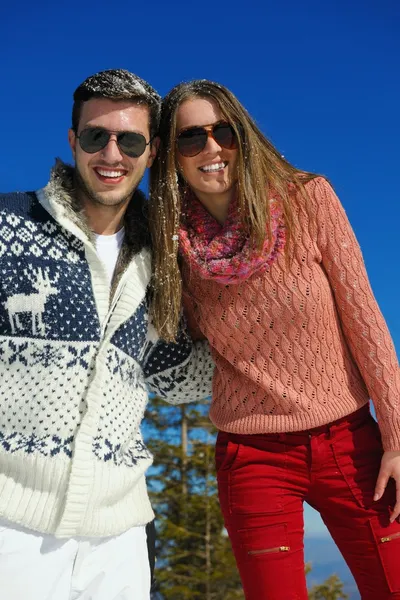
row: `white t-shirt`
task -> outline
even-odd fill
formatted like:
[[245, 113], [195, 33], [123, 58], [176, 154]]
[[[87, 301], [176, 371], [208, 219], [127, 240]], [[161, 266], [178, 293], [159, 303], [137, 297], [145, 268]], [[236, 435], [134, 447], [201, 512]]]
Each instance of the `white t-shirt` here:
[[110, 285], [111, 283], [118, 257], [123, 242], [125, 231], [123, 226], [117, 233], [110, 235], [102, 235], [96, 234], [96, 246], [97, 252], [106, 269]]

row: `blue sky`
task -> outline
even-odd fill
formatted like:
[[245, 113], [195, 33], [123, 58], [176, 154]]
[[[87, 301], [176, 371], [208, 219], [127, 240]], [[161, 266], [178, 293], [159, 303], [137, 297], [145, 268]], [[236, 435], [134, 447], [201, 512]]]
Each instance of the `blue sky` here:
[[[88, 75], [106, 68], [126, 68], [146, 79], [163, 95], [178, 81], [196, 78], [209, 78], [223, 83], [235, 93], [254, 117], [263, 131], [289, 160], [299, 167], [327, 175], [341, 198], [362, 247], [372, 286], [396, 343], [400, 347], [398, 233], [400, 214], [399, 171], [400, 109], [400, 3], [396, 0], [283, 0], [279, 2], [266, 0], [223, 3], [177, 1], [127, 2], [23, 2], [3, 6], [0, 28], [2, 47], [0, 110], [2, 117], [2, 148], [0, 166], [1, 191], [35, 189], [45, 184], [55, 156], [70, 160], [67, 138], [74, 89]], [[312, 517], [307, 517], [309, 531], [320, 530], [318, 522]]]

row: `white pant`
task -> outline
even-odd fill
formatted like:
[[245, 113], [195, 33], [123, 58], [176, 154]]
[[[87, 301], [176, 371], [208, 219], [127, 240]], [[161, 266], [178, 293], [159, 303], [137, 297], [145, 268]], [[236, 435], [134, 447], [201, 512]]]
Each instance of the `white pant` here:
[[0, 520], [0, 600], [150, 600], [150, 572], [145, 527], [135, 527], [120, 535], [108, 538], [93, 538], [59, 539], [51, 535], [40, 534]]

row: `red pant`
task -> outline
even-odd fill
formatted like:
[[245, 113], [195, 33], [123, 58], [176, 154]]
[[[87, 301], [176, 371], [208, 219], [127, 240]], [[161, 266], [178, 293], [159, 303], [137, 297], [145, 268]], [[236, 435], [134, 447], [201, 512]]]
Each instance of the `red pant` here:
[[328, 425], [305, 432], [284, 434], [238, 435], [220, 432], [217, 439], [216, 456], [220, 503], [244, 588], [246, 600], [308, 600], [304, 572], [304, 545], [303, 500], [307, 502], [319, 512], [354, 576], [363, 600], [400, 599], [400, 523], [389, 524], [390, 507], [395, 504], [395, 487], [392, 479], [381, 501], [373, 503], [373, 494], [382, 455], [382, 446], [378, 426], [370, 414], [368, 406], [347, 417]]

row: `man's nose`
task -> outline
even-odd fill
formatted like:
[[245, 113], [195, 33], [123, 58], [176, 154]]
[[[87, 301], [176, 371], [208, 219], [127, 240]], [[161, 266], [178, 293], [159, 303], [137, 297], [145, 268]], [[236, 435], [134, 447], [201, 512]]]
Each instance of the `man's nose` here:
[[116, 134], [111, 134], [108, 142], [106, 146], [102, 149], [101, 154], [104, 159], [111, 163], [120, 162], [124, 156], [119, 147], [117, 142], [117, 138]]

